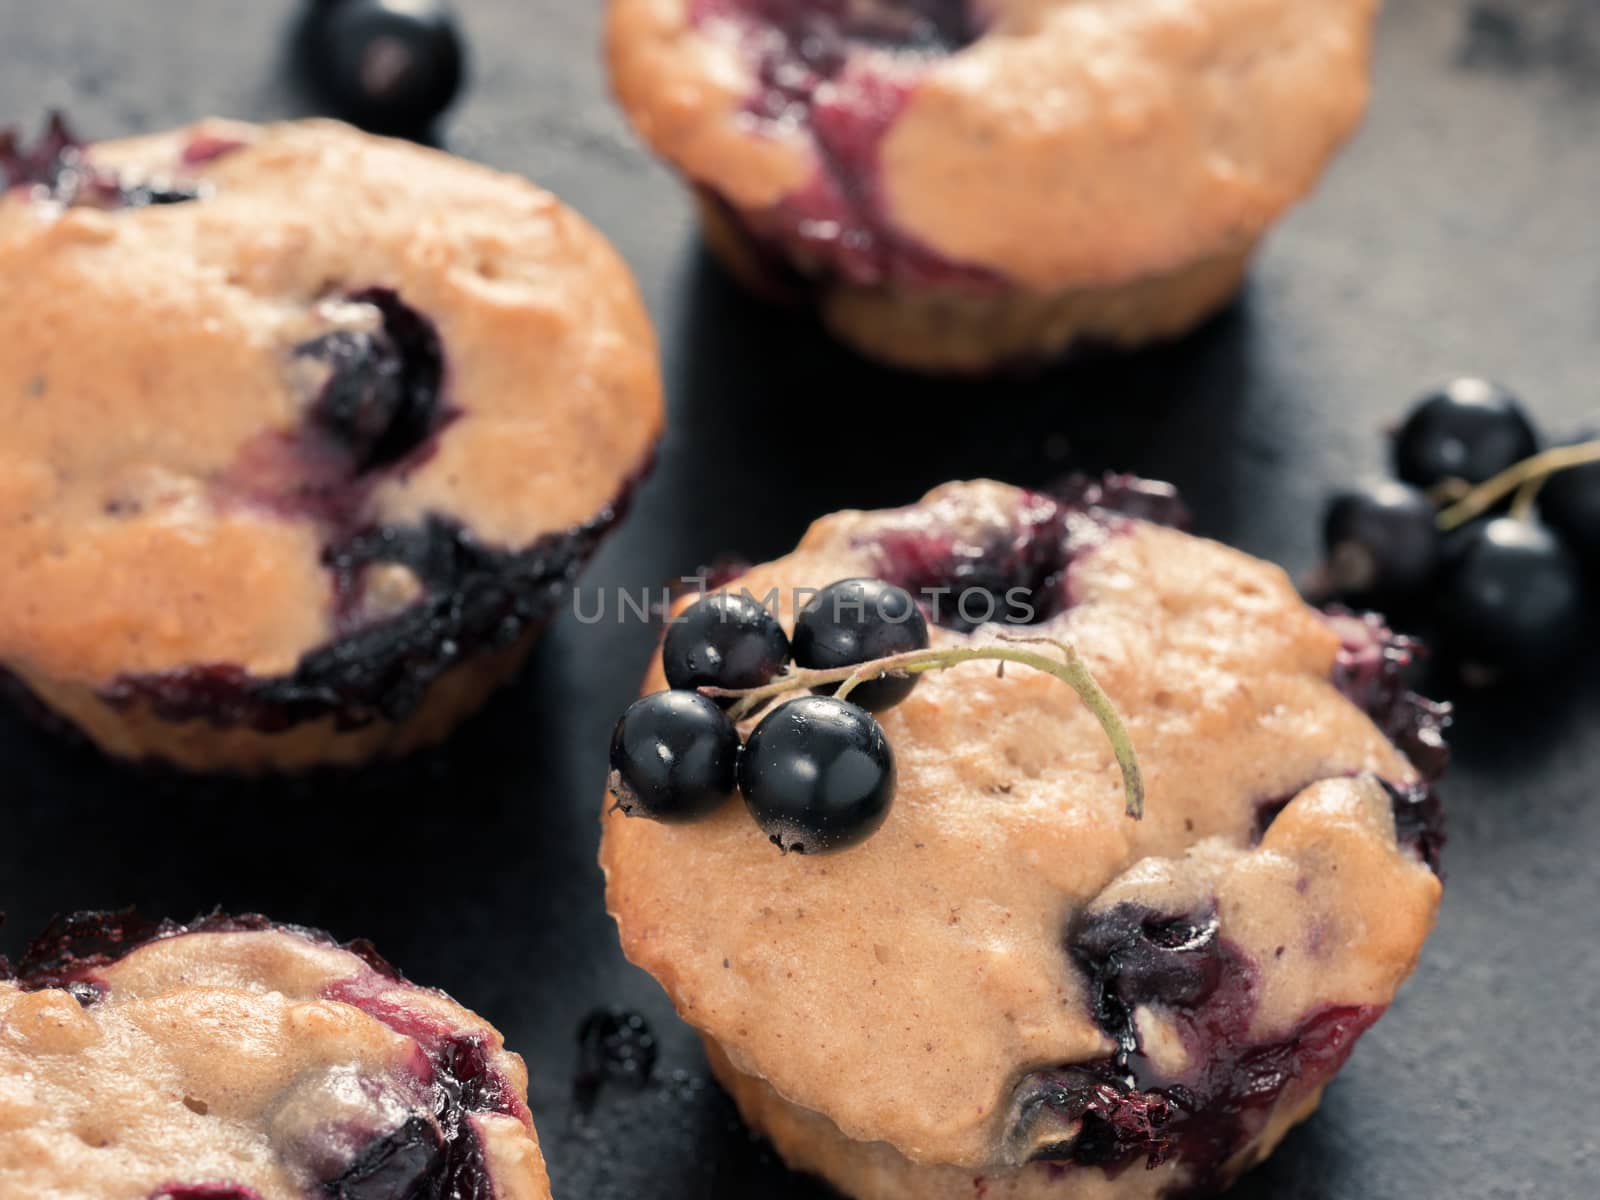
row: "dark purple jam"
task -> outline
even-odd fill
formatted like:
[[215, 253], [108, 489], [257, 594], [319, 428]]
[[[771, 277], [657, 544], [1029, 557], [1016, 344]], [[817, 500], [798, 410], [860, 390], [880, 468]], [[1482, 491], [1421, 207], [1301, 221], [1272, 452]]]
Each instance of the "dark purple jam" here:
[[1024, 493], [1013, 525], [978, 545], [936, 532], [891, 532], [878, 539], [878, 576], [913, 593], [936, 624], [967, 633], [986, 622], [1025, 625], [1047, 622], [1072, 606], [1070, 570], [1075, 561], [1136, 519], [1183, 528], [1189, 518], [1172, 486], [1110, 473], [1098, 479], [1075, 475], [1047, 493]]
[[355, 629], [303, 657], [292, 675], [258, 678], [236, 666], [221, 664], [118, 679], [102, 695], [113, 704], [143, 703], [168, 720], [205, 719], [221, 727], [242, 726], [269, 732], [332, 715], [343, 728], [356, 728], [377, 719], [402, 720], [416, 709], [434, 679], [475, 654], [507, 645], [553, 616], [584, 563], [624, 512], [634, 484], [631, 480], [618, 500], [581, 526], [545, 536], [526, 550], [510, 551], [483, 545], [459, 522], [436, 516], [420, 527], [384, 526], [360, 532], [325, 552], [342, 612], [356, 611], [364, 566], [395, 562], [411, 567], [425, 586], [423, 598], [397, 615]]
[[884, 0], [868, 5], [848, 0], [694, 0], [693, 15], [700, 27], [726, 26], [732, 30], [759, 83], [746, 106], [755, 120], [809, 135], [818, 163], [812, 182], [768, 211], [738, 214], [757, 239], [778, 242], [853, 284], [872, 287], [886, 283], [956, 283], [970, 287], [994, 287], [1000, 282], [987, 272], [953, 263], [894, 229], [881, 185], [880, 146], [927, 66], [971, 43], [980, 34], [974, 6], [961, 0]]
[[112, 210], [175, 204], [201, 199], [202, 191], [193, 184], [169, 181], [125, 180], [92, 164], [85, 154], [86, 144], [72, 133], [61, 114], [52, 114], [44, 133], [32, 146], [25, 146], [15, 129], [0, 130], [0, 190], [31, 187], [58, 204]]
[[[334, 1176], [320, 1185], [327, 1200], [495, 1200], [481, 1144], [470, 1119], [474, 1114], [497, 1113], [527, 1121], [528, 1111], [509, 1083], [491, 1065], [485, 1035], [457, 1033], [430, 1012], [411, 1010], [383, 993], [404, 980], [365, 940], [342, 945], [325, 932], [274, 922], [260, 915], [231, 916], [217, 912], [187, 924], [148, 921], [132, 911], [88, 912], [58, 918], [25, 952], [13, 973], [0, 961], [0, 978], [14, 978], [27, 991], [62, 987], [87, 1005], [103, 997], [106, 985], [93, 977], [104, 968], [149, 943], [192, 933], [284, 931], [354, 953], [372, 972], [334, 984], [326, 997], [351, 1004], [418, 1044], [421, 1093], [432, 1101], [428, 1110], [373, 1138]], [[254, 1191], [227, 1182], [163, 1184], [148, 1200], [261, 1200]]]
[[1333, 677], [1337, 687], [1372, 719], [1427, 779], [1436, 780], [1444, 773], [1450, 757], [1444, 735], [1454, 720], [1450, 704], [1431, 701], [1410, 690], [1405, 682], [1408, 672], [1425, 652], [1419, 641], [1392, 631], [1378, 614], [1356, 614], [1341, 610], [1329, 610], [1328, 619], [1342, 639]]
[[[319, 524], [326, 538], [323, 561], [335, 584], [335, 640], [304, 655], [290, 675], [258, 678], [234, 663], [202, 664], [158, 674], [122, 676], [101, 693], [112, 704], [144, 704], [169, 721], [204, 719], [220, 727], [242, 726], [269, 733], [331, 716], [342, 730], [358, 728], [380, 719], [399, 722], [415, 711], [435, 679], [468, 658], [509, 645], [552, 617], [577, 574], [625, 511], [641, 472], [627, 481], [614, 501], [581, 526], [551, 533], [520, 550], [484, 544], [459, 520], [436, 514], [413, 526], [376, 523], [369, 514], [376, 486], [425, 462], [454, 414], [446, 399], [448, 367], [435, 325], [391, 290], [369, 289], [346, 296], [350, 302], [375, 306], [381, 319], [372, 330], [336, 330], [296, 347], [295, 355], [327, 365], [327, 380], [308, 401], [306, 419], [291, 432], [266, 434], [251, 443], [215, 486], [225, 498]], [[419, 586], [419, 595], [399, 612], [373, 618], [365, 607], [369, 569], [387, 564], [408, 568]]]
[[1090, 981], [1091, 1002], [1098, 1025], [1119, 1044], [1114, 1061], [1125, 1071], [1139, 1048], [1133, 1013], [1140, 1005], [1156, 1003], [1172, 1007], [1193, 1009], [1211, 998], [1226, 974], [1241, 971], [1244, 965], [1218, 935], [1218, 920], [1214, 910], [1177, 916], [1158, 914], [1125, 903], [1104, 912], [1088, 913], [1075, 922], [1066, 939], [1073, 962]]
[[[1373, 720], [1417, 768], [1422, 781], [1404, 785], [1383, 781], [1393, 803], [1398, 841], [1438, 874], [1446, 838], [1443, 806], [1435, 787], [1449, 764], [1449, 749], [1444, 737], [1453, 720], [1451, 706], [1422, 697], [1407, 686], [1407, 674], [1425, 650], [1416, 640], [1393, 632], [1378, 615], [1331, 610], [1327, 618], [1342, 638], [1333, 676], [1335, 685]], [[1262, 828], [1276, 812], [1270, 808], [1264, 812]]]
[[[1181, 1159], [1193, 1174], [1195, 1194], [1207, 1194], [1224, 1181], [1224, 1165], [1262, 1129], [1274, 1105], [1292, 1088], [1306, 1094], [1339, 1070], [1358, 1036], [1381, 1014], [1378, 1008], [1332, 1008], [1313, 1015], [1287, 1037], [1267, 1043], [1249, 1042], [1248, 1031], [1255, 1004], [1256, 968], [1220, 935], [1214, 913], [1161, 914], [1129, 904], [1079, 916], [1066, 933], [1066, 951], [1088, 981], [1092, 1015], [1118, 1048], [1110, 1059], [1035, 1073], [1019, 1091], [1011, 1125], [1018, 1150], [1055, 1172], [1094, 1166], [1112, 1175], [1140, 1163], [1152, 1168], [1172, 1158]], [[1175, 1020], [1191, 1065], [1176, 1078], [1165, 1076], [1141, 1051], [1133, 1013], [1142, 1005], [1155, 1005]]]
[[462, 1035], [443, 1024], [434, 1016], [393, 1001], [372, 980], [356, 978], [335, 984], [327, 993], [327, 998], [353, 1005], [419, 1045], [425, 1057], [423, 1082], [432, 1098], [432, 1112], [426, 1117], [418, 1117], [374, 1142], [342, 1175], [326, 1184], [329, 1200], [493, 1200], [494, 1193], [482, 1147], [471, 1117], [492, 1112], [528, 1122], [528, 1109], [489, 1061], [489, 1047], [484, 1035]]

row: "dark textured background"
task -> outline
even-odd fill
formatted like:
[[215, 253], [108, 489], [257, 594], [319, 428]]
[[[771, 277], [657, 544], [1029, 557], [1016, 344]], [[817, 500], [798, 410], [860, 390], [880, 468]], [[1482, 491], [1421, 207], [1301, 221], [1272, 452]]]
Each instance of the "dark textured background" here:
[[[726, 550], [762, 558], [788, 547], [815, 513], [907, 501], [946, 478], [979, 474], [1042, 483], [1068, 466], [1116, 466], [1181, 483], [1204, 531], [1302, 571], [1312, 563], [1319, 500], [1330, 485], [1380, 464], [1379, 428], [1435, 377], [1466, 369], [1507, 378], [1554, 427], [1594, 409], [1600, 299], [1600, 0], [1392, 0], [1382, 24], [1375, 109], [1365, 132], [1310, 203], [1275, 236], [1243, 304], [1201, 334], [1169, 349], [1069, 369], [1025, 385], [926, 385], [860, 364], [803, 325], [742, 300], [704, 261], [680, 190], [636, 148], [606, 96], [596, 53], [598, 0], [466, 0], [476, 80], [446, 133], [451, 149], [535, 177], [589, 214], [634, 264], [662, 333], [673, 429], [635, 515], [594, 566], [589, 585], [654, 585]], [[652, 636], [646, 628], [585, 627], [568, 617], [541, 647], [530, 675], [440, 755], [406, 771], [279, 787], [196, 786], [117, 770], [1, 717], [0, 907], [11, 911], [0, 946], [13, 952], [57, 910], [131, 903], [177, 917], [217, 903], [370, 937], [415, 978], [445, 986], [495, 1021], [530, 1062], [533, 1100], [559, 1196], [574, 1200], [819, 1197], [744, 1135], [658, 990], [621, 960], [593, 866], [608, 727], [632, 694]], [[1600, 850], [1600, 695], [1591, 654], [1575, 679], [1464, 702], [1448, 796], [1454, 825], [1444, 917], [1417, 976], [1357, 1053], [1320, 1113], [1238, 1194], [1299, 1200], [1557, 1200], [1593, 1196], [1600, 1167], [1600, 983], [1595, 856]], [[35, 124], [50, 105], [68, 108], [89, 137], [127, 133], [214, 112], [261, 119], [308, 111], [285, 69], [282, 40], [294, 6], [262, 0], [0, 0], [0, 120]], [[642, 1009], [662, 1035], [663, 1063], [647, 1091], [605, 1090], [587, 1117], [573, 1107], [574, 1031], [588, 1009], [611, 1003]]]

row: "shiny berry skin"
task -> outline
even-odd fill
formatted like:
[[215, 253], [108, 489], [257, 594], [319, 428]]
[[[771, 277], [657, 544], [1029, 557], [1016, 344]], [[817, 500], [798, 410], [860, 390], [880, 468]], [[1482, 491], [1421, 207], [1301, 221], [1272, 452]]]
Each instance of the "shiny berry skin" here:
[[1480, 379], [1463, 377], [1421, 399], [1394, 436], [1393, 451], [1395, 472], [1401, 480], [1426, 489], [1446, 480], [1457, 479], [1473, 484], [1481, 483], [1538, 451], [1538, 436], [1515, 396], [1499, 385]]
[[[1592, 463], [1559, 472], [1548, 478], [1538, 496], [1539, 514], [1584, 561], [1591, 569], [1600, 570], [1600, 463]], [[1594, 431], [1579, 437], [1575, 442], [1586, 443], [1600, 440], [1600, 431]]]
[[[926, 648], [930, 642], [926, 621], [911, 594], [879, 579], [855, 578], [835, 582], [820, 591], [797, 616], [792, 641], [795, 664], [803, 668], [829, 670]], [[884, 676], [851, 690], [849, 701], [871, 712], [883, 711], [903, 701], [916, 685], [916, 676]], [[817, 690], [831, 695], [837, 686], [828, 686]]]
[[896, 777], [893, 753], [879, 723], [869, 712], [849, 702], [810, 694], [781, 705], [762, 720], [748, 740], [739, 765], [739, 785], [752, 816], [771, 840], [785, 852], [816, 854], [840, 850], [863, 841], [881, 826], [892, 802]]
[[734, 797], [740, 749], [737, 729], [724, 711], [708, 698], [691, 691], [663, 691], [642, 698], [629, 707], [615, 727], [610, 748], [610, 789], [624, 814], [671, 822], [693, 820], [713, 812]]
[[1457, 546], [1439, 592], [1439, 617], [1456, 655], [1472, 666], [1522, 675], [1551, 667], [1574, 652], [1582, 629], [1584, 610], [1582, 573], [1575, 557], [1546, 525], [1503, 516], [1473, 528]]
[[1419, 489], [1390, 480], [1373, 480], [1336, 494], [1329, 502], [1324, 523], [1324, 541], [1330, 579], [1341, 595], [1398, 598], [1415, 594], [1432, 579], [1441, 557], [1441, 536], [1436, 523], [1437, 511], [1432, 501]]
[[318, 6], [305, 33], [312, 80], [340, 114], [369, 131], [412, 134], [424, 132], [451, 105], [463, 82], [465, 54], [452, 7], [441, 0], [344, 0]]
[[[706, 686], [736, 689], [756, 688], [770, 682], [787, 663], [790, 653], [789, 640], [775, 616], [761, 603], [749, 595], [721, 592], [705, 596], [682, 612], [668, 630], [663, 647], [663, 664], [668, 684], [675, 689], [693, 689]], [[734, 702], [731, 698], [721, 701], [726, 706]]]

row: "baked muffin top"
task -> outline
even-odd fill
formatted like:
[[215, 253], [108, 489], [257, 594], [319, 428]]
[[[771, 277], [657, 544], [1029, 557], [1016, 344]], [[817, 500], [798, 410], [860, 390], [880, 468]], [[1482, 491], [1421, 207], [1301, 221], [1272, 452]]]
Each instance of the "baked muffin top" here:
[[486, 549], [519, 551], [608, 514], [646, 460], [660, 429], [661, 403], [653, 334], [628, 271], [601, 236], [553, 197], [526, 182], [443, 154], [318, 120], [261, 127], [212, 121], [167, 134], [79, 147], [58, 127], [30, 152], [0, 141], [0, 268], [9, 282], [0, 298], [0, 425], [0, 660], [20, 670], [93, 684], [201, 663], [225, 663], [256, 677], [289, 673], [308, 651], [408, 607], [428, 589], [411, 567], [350, 553], [360, 535], [446, 523]]
[[[905, 510], [837, 513], [817, 521], [794, 552], [725, 585], [777, 602], [785, 628], [817, 588], [850, 576], [876, 576], [906, 588], [932, 608], [934, 647], [1032, 632], [1073, 643], [1121, 712], [1139, 754], [1148, 794], [1143, 821], [1126, 817], [1121, 775], [1096, 721], [1068, 688], [1040, 673], [979, 662], [924, 676], [906, 701], [879, 715], [899, 769], [896, 800], [883, 827], [861, 846], [827, 857], [780, 856], [737, 805], [697, 824], [673, 825], [606, 815], [602, 859], [625, 952], [663, 984], [685, 1018], [717, 1041], [740, 1072], [765, 1079], [787, 1101], [823, 1114], [854, 1140], [887, 1142], [913, 1161], [996, 1171], [1037, 1158], [1109, 1166], [1183, 1150], [1184, 1113], [1167, 1124], [1178, 1145], [1143, 1120], [1139, 1105], [1251, 1112], [1229, 1089], [1256, 1086], [1259, 1065], [1317, 1053], [1335, 1065], [1412, 969], [1438, 902], [1436, 800], [1389, 732], [1434, 767], [1439, 712], [1399, 688], [1392, 671], [1406, 648], [1372, 621], [1327, 618], [1303, 604], [1281, 569], [1210, 541], [1125, 514], [1160, 515], [1159, 495], [1115, 480], [1052, 497], [989, 482], [947, 484]], [[1091, 1132], [1053, 1129], [1040, 1095], [1062, 1082], [1115, 1080], [1118, 1108]], [[1019, 587], [1035, 624], [1023, 631], [966, 620], [983, 612]], [[1208, 1127], [1207, 1146], [1227, 1147], [1231, 1134]], [[665, 687], [658, 658], [644, 690]]]
[[328, 1194], [358, 1200], [406, 1200], [415, 1195], [493, 1195], [500, 1200], [549, 1200], [548, 1182], [526, 1103], [526, 1070], [492, 1027], [442, 994], [408, 984], [365, 947], [342, 948], [320, 934], [249, 919], [210, 918], [191, 927], [141, 928], [124, 918], [89, 915], [70, 920], [37, 946], [13, 978], [0, 969], [0, 1193], [12, 1200], [50, 1200], [70, 1196], [109, 1200], [296, 1200]]
[[1372, 0], [914, 0], [610, 0], [609, 49], [616, 91], [646, 141], [695, 180], [751, 213], [782, 211], [792, 232], [856, 282], [905, 281], [951, 265], [993, 273], [1038, 290], [1121, 283], [1246, 248], [1288, 205], [1304, 194], [1365, 109]]

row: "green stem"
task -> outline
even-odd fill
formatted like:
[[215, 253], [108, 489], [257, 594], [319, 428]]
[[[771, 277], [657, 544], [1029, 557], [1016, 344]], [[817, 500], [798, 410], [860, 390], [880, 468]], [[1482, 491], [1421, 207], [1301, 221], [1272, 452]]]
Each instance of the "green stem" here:
[[837, 683], [836, 699], [845, 700], [857, 686], [888, 674], [913, 675], [942, 670], [967, 662], [990, 661], [1021, 664], [1050, 675], [1069, 685], [1098, 720], [1115, 754], [1123, 778], [1127, 816], [1137, 820], [1143, 817], [1145, 792], [1137, 755], [1130, 736], [1113, 702], [1070, 644], [1046, 638], [1004, 638], [1006, 642], [1048, 645], [1062, 652], [1062, 661], [1034, 651], [994, 644], [913, 651], [852, 666], [822, 670], [793, 667], [768, 684], [755, 689], [733, 690], [707, 687], [700, 690], [709, 696], [738, 698], [728, 714], [736, 721], [745, 719], [769, 701], [790, 693]]
[[1600, 462], [1600, 440], [1548, 450], [1525, 459], [1469, 491], [1464, 497], [1442, 510], [1437, 519], [1438, 527], [1445, 532], [1450, 532], [1486, 513], [1507, 496], [1559, 472], [1576, 467]]

